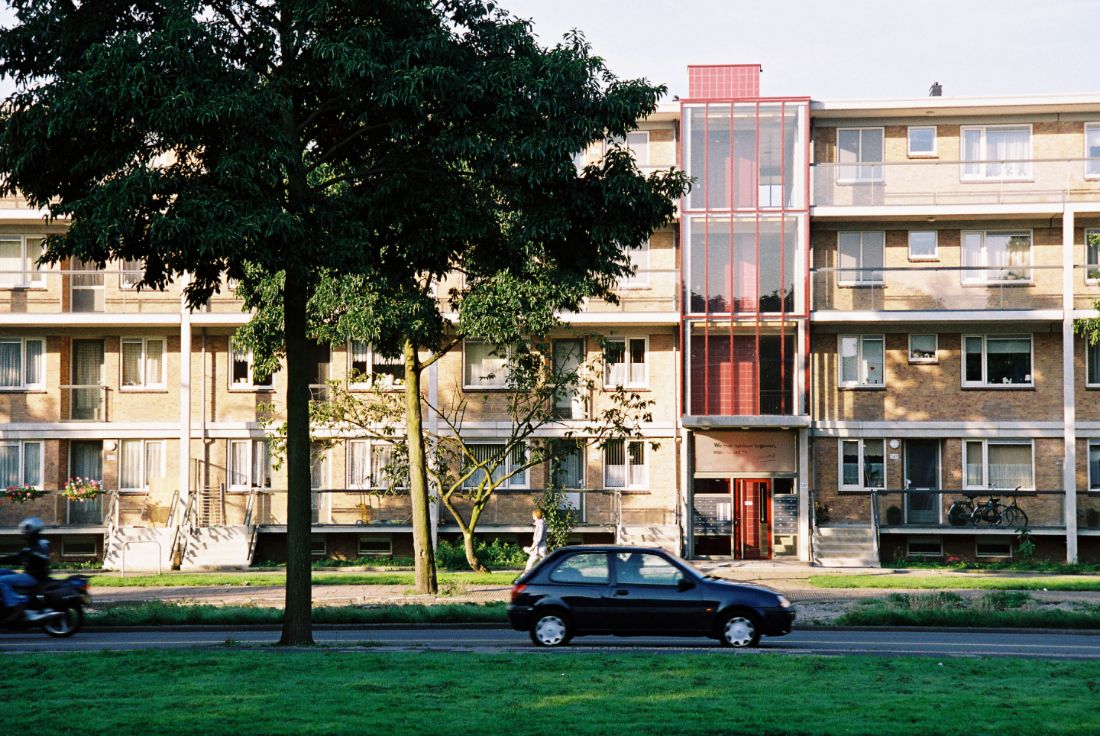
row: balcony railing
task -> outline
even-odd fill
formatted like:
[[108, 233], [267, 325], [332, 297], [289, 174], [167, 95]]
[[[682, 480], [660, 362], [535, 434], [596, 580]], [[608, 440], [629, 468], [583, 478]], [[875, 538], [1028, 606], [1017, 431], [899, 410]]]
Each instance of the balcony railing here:
[[66, 498], [60, 491], [48, 490], [45, 494], [36, 499], [22, 503], [0, 503], [0, 529], [6, 528], [13, 529], [26, 517], [35, 516], [41, 519], [46, 527], [46, 536], [50, 536], [50, 528], [73, 527], [99, 527], [104, 525], [104, 518], [107, 507], [106, 499], [115, 492], [106, 493], [90, 500], [79, 501]]
[[1042, 203], [1057, 203], [1095, 200], [1100, 193], [1100, 160], [1078, 158], [972, 161], [951, 161], [925, 160], [854, 165], [850, 164], [820, 163], [811, 166], [813, 186], [812, 206], [820, 207], [967, 205]]
[[601, 299], [587, 300], [580, 311], [584, 313], [595, 313], [610, 312], [615, 313], [674, 312], [678, 310], [677, 295], [680, 288], [679, 272], [675, 269], [640, 269], [634, 276], [621, 281], [615, 291], [619, 303], [614, 304]]
[[[1014, 534], [1020, 527], [1034, 531], [1065, 529], [1065, 492], [1061, 490], [1035, 490], [1027, 491], [967, 489], [903, 490], [888, 489], [875, 491], [877, 511], [877, 525], [883, 532], [902, 531], [909, 529], [945, 529], [991, 533]], [[991, 497], [999, 501], [1000, 514], [984, 514], [980, 512], [972, 516], [949, 512], [956, 500], [969, 503], [974, 507], [979, 507]], [[1007, 513], [1004, 509], [1014, 503], [1019, 512]]]
[[85, 385], [65, 385], [59, 386], [61, 393], [61, 418], [65, 421], [87, 421], [104, 422], [109, 421], [108, 387], [103, 385], [95, 384]]
[[1062, 268], [1058, 266], [1011, 266], [965, 267], [937, 266], [932, 267], [878, 268], [814, 268], [811, 273], [812, 303], [814, 311], [1019, 310], [1060, 309], [1062, 305]]

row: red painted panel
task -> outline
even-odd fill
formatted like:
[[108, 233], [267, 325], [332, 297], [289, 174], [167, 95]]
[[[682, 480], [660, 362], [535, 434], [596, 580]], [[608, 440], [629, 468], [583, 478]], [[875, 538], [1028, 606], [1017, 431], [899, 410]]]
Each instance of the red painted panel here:
[[693, 99], [711, 99], [754, 98], [759, 97], [761, 65], [757, 64], [740, 64], [736, 65], [688, 65], [689, 83], [689, 97]]

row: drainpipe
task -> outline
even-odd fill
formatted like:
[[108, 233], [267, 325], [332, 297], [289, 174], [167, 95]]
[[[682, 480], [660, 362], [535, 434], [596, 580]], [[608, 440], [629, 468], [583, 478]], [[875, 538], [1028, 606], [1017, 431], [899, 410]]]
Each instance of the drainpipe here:
[[1065, 207], [1063, 217], [1062, 250], [1063, 260], [1063, 306], [1062, 343], [1063, 357], [1062, 376], [1063, 386], [1064, 458], [1062, 473], [1064, 520], [1066, 539], [1066, 561], [1071, 564], [1078, 562], [1076, 490], [1076, 431], [1075, 390], [1076, 386], [1073, 323], [1074, 295], [1074, 242], [1075, 208]]
[[[175, 523], [172, 531], [173, 539], [181, 524], [186, 524], [186, 520], [182, 518], [190, 499], [190, 466], [191, 404], [191, 314], [186, 302], [186, 298], [181, 292], [180, 303], [180, 370], [179, 403], [180, 408], [178, 472], [179, 476], [179, 489], [177, 507], [173, 516]], [[189, 279], [187, 274], [183, 274], [180, 281], [181, 291], [186, 287]]]

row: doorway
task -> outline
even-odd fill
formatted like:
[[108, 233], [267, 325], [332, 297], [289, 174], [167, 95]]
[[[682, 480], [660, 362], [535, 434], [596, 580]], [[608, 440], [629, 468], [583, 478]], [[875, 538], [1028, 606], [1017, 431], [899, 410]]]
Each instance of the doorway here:
[[941, 504], [938, 493], [921, 493], [920, 491], [938, 491], [940, 487], [940, 444], [938, 440], [916, 439], [905, 441], [905, 489], [910, 492], [905, 494], [905, 524], [939, 524]]
[[695, 556], [714, 557], [731, 557], [735, 559], [772, 559], [771, 503], [772, 499], [772, 479], [695, 478], [693, 486], [693, 552]]

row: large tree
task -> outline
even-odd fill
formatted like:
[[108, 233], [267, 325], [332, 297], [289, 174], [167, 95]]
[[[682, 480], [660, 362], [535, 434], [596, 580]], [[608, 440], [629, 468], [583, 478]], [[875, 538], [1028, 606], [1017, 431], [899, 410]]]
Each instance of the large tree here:
[[[202, 305], [227, 277], [265, 286], [244, 293], [278, 296], [274, 352], [285, 356], [287, 376], [288, 570], [282, 643], [311, 643], [310, 611], [309, 394], [305, 362], [309, 306], [327, 282], [367, 284], [373, 305], [391, 318], [361, 317], [364, 334], [393, 349], [400, 347], [412, 375], [420, 375], [421, 351], [447, 340], [431, 285], [457, 265], [478, 283], [496, 283], [468, 313], [485, 315], [483, 332], [493, 332], [492, 310], [521, 308], [537, 293], [529, 283], [550, 283], [561, 305], [606, 292], [627, 266], [623, 251], [672, 214], [668, 197], [680, 194], [682, 178], [639, 175], [626, 154], [617, 151], [578, 177], [570, 155], [605, 135], [621, 136], [654, 108], [660, 87], [614, 79], [578, 36], [547, 50], [534, 40], [530, 27], [480, 0], [120, 0], [11, 0], [17, 22], [0, 32], [0, 72], [17, 83], [0, 116], [0, 187], [72, 223], [64, 235], [48, 238], [46, 261], [75, 257], [101, 265], [116, 259], [143, 261], [145, 287], [162, 288], [184, 276], [189, 305]], [[412, 476], [414, 522], [427, 528], [426, 477]], [[418, 579], [426, 582], [431, 555], [418, 534]], [[419, 394], [409, 391], [409, 415], [419, 417]], [[410, 457], [424, 450], [410, 425]]]

